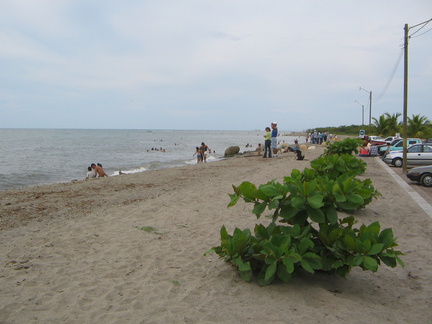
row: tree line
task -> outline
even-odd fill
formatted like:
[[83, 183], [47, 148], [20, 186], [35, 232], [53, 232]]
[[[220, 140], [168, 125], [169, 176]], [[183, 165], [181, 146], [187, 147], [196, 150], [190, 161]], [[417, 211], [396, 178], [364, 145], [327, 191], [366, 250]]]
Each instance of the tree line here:
[[[393, 136], [397, 133], [403, 134], [403, 122], [399, 119], [402, 115], [399, 113], [390, 114], [386, 113], [377, 118], [373, 117], [373, 124], [371, 128], [372, 133], [367, 135], [379, 135], [383, 137]], [[426, 116], [416, 115], [413, 114], [412, 117], [407, 117], [407, 132], [408, 137], [425, 138], [432, 138], [432, 123]], [[350, 126], [342, 125], [344, 126], [332, 127], [318, 127], [306, 130], [308, 132], [312, 132], [315, 130], [322, 132], [327, 131], [332, 134], [347, 135], [358, 135], [360, 130], [369, 130], [368, 125], [348, 125]]]

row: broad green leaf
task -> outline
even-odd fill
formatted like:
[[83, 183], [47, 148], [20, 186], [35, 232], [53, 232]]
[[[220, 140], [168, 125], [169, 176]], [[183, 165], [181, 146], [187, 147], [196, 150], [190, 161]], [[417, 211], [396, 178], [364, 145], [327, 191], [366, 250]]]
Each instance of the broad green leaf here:
[[298, 245], [298, 249], [300, 254], [301, 254], [305, 253], [308, 249], [313, 247], [314, 245], [312, 241], [310, 239], [303, 237], [300, 241]]
[[384, 247], [387, 248], [391, 246], [393, 244], [394, 240], [393, 232], [391, 228], [386, 228], [388, 229], [385, 229], [380, 233], [378, 238], [380, 243], [384, 244]]
[[343, 235], [343, 231], [342, 228], [335, 228], [330, 232], [329, 237], [330, 242], [334, 242], [339, 239]]
[[260, 286], [264, 286], [268, 285], [272, 282], [273, 278], [268, 279], [270, 280], [265, 280], [266, 271], [268, 266], [267, 265], [263, 267], [262, 268], [258, 275], [258, 283]]
[[252, 272], [250, 264], [250, 262], [245, 263], [240, 257], [240, 256], [237, 257], [233, 259], [234, 264], [238, 267], [242, 279], [248, 282], [251, 280], [252, 276]]
[[311, 220], [317, 223], [324, 223], [325, 221], [325, 216], [324, 212], [320, 209], [314, 209], [309, 206], [306, 206], [307, 213]]
[[295, 208], [299, 209], [303, 209], [304, 207], [305, 201], [303, 197], [294, 197], [291, 201], [292, 206]]
[[352, 262], [352, 266], [359, 266], [363, 261], [363, 257], [362, 255], [358, 253], [355, 257]]
[[396, 254], [395, 257], [398, 263], [403, 267], [406, 265], [404, 263]]
[[240, 196], [236, 194], [229, 194], [230, 199], [231, 198], [229, 203], [227, 207], [231, 207], [235, 205], [238, 201], [240, 198]]
[[309, 182], [305, 181], [304, 183], [303, 181], [303, 192], [305, 196], [309, 196], [315, 189], [317, 182], [316, 184], [316, 180], [312, 180]]
[[363, 243], [363, 249], [364, 253], [367, 253], [371, 248], [371, 244], [370, 240], [364, 240]]
[[259, 216], [264, 212], [267, 206], [267, 202], [264, 202], [260, 203], [255, 203], [255, 205], [253, 209], [252, 213], [258, 217]]
[[237, 267], [238, 267], [240, 271], [246, 271], [251, 270], [250, 263], [251, 262], [245, 262], [240, 258], [242, 257], [238, 256], [234, 258], [233, 257], [233, 261]]
[[292, 276], [291, 277], [291, 273], [288, 272], [286, 267], [281, 264], [279, 264], [277, 268], [277, 275], [279, 279], [286, 283], [290, 281]]
[[380, 231], [380, 223], [377, 221], [376, 221], [372, 223], [367, 227], [369, 231], [371, 231], [374, 236], [378, 236]]
[[340, 202], [339, 203], [347, 201], [346, 200], [346, 199], [345, 195], [339, 192], [333, 192], [333, 194], [336, 200], [336, 202]]
[[270, 210], [275, 209], [279, 207], [280, 201], [275, 198], [275, 200], [270, 201], [269, 204], [269, 208]]
[[277, 269], [277, 263], [276, 261], [272, 263], [267, 267], [264, 280], [267, 281], [268, 281], [272, 278], [273, 278]]
[[332, 268], [335, 269], [336, 269], [344, 265], [344, 262], [340, 260], [337, 261], [332, 264]]
[[240, 255], [245, 251], [246, 247], [247, 244], [250, 238], [251, 234], [249, 229], [245, 229], [244, 231], [239, 230], [241, 229], [236, 228], [234, 231], [233, 237], [232, 238], [233, 250], [235, 253], [239, 253]]
[[276, 185], [272, 183], [272, 184], [263, 185], [258, 189], [266, 195], [266, 196], [271, 197], [280, 195], [281, 193]]
[[312, 208], [317, 209], [322, 207], [323, 205], [324, 207], [323, 200], [323, 195], [317, 194], [316, 195], [310, 196], [307, 199], [307, 201]]
[[396, 258], [393, 256], [384, 255], [380, 255], [380, 259], [388, 266], [393, 268], [396, 267], [397, 263]]
[[299, 224], [295, 224], [291, 229], [291, 233], [294, 238], [298, 238], [300, 236], [301, 232], [301, 228]]
[[376, 272], [378, 267], [378, 265], [377, 261], [373, 258], [369, 256], [364, 256], [363, 259], [363, 264], [365, 268], [374, 272]]
[[332, 225], [337, 223], [338, 217], [336, 209], [332, 206], [330, 206], [326, 209], [325, 214], [325, 215], [327, 219]]
[[314, 253], [310, 252], [308, 252], [303, 255], [302, 260], [307, 261], [311, 268], [317, 270], [317, 269], [321, 269], [322, 267], [321, 261], [319, 256]]
[[256, 198], [257, 189], [255, 185], [249, 182], [245, 181], [238, 186], [237, 189], [243, 196], [251, 200], [255, 200]]
[[292, 259], [287, 257], [283, 259], [283, 263], [285, 267], [287, 272], [290, 273], [292, 273], [294, 270], [294, 263]]
[[254, 230], [255, 235], [258, 240], [268, 239], [269, 237], [267, 230], [262, 224], [256, 224]]
[[220, 233], [221, 239], [224, 240], [228, 240], [230, 237], [228, 233], [227, 232], [225, 225], [224, 224], [221, 228]]
[[313, 268], [311, 266], [306, 260], [302, 259], [301, 262], [301, 264], [302, 268], [308, 272], [312, 273], [313, 275], [314, 271]]
[[288, 220], [292, 218], [297, 214], [299, 210], [289, 205], [282, 207], [280, 211], [280, 215], [283, 219]]
[[348, 248], [349, 249], [353, 251], [355, 250], [355, 243], [354, 238], [347, 234], [346, 234], [344, 238], [344, 241]]
[[347, 201], [352, 204], [359, 206], [363, 206], [364, 205], [364, 201], [363, 197], [357, 194], [349, 194], [351, 195], [347, 196]]
[[371, 248], [367, 253], [367, 255], [375, 255], [379, 253], [383, 250], [384, 244], [378, 243], [380, 244], [374, 244]]

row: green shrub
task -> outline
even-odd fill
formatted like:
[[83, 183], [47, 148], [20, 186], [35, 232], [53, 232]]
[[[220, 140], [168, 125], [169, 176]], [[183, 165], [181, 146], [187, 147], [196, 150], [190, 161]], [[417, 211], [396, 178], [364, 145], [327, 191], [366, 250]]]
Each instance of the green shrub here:
[[[233, 185], [234, 193], [229, 195], [231, 200], [228, 206], [234, 206], [241, 198], [244, 202], [255, 204], [252, 212], [259, 219], [267, 209], [271, 213], [272, 221], [269, 226], [256, 225], [253, 235], [249, 229], [243, 230], [236, 228], [231, 236], [224, 226], [220, 229], [221, 245], [208, 250], [216, 253], [222, 258], [236, 266], [244, 280], [249, 281], [257, 275], [259, 285], [268, 285], [277, 278], [286, 282], [303, 271], [313, 273], [318, 270], [336, 274], [345, 277], [355, 265], [365, 270], [376, 271], [381, 262], [391, 267], [404, 264], [399, 257], [402, 253], [393, 249], [397, 246], [391, 229], [385, 229], [381, 231], [379, 222], [375, 222], [367, 226], [362, 224], [359, 229], [352, 226], [356, 223], [354, 216], [350, 216], [339, 219], [338, 213], [354, 211], [364, 207], [380, 195], [372, 185], [370, 178], [363, 181], [356, 179], [351, 171], [342, 175], [340, 170], [335, 173], [329, 169], [322, 172], [315, 169], [306, 169], [302, 172], [293, 169], [290, 177], [285, 177], [283, 183], [271, 181], [258, 187], [249, 182], [244, 182], [237, 187]], [[317, 162], [317, 169], [322, 169], [322, 164]], [[340, 163], [333, 163], [336, 168]]]
[[316, 170], [318, 175], [327, 176], [332, 179], [335, 179], [342, 175], [356, 176], [364, 173], [366, 169], [367, 163], [361, 160], [350, 154], [334, 154], [332, 155], [323, 155], [316, 159], [311, 162], [311, 167]]
[[341, 141], [336, 141], [331, 144], [328, 144], [325, 151], [324, 155], [341, 154], [358, 154], [358, 148], [362, 145], [363, 141], [361, 139], [357, 138], [347, 138]]

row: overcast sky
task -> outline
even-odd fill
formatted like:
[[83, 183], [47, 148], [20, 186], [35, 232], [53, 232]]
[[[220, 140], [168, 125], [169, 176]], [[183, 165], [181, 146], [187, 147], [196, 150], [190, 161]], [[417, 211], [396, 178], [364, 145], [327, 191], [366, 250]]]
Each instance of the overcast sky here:
[[[301, 131], [312, 127], [362, 124], [362, 106], [357, 101], [365, 106], [365, 123], [369, 120], [369, 90], [373, 93], [372, 118], [385, 113], [403, 113], [403, 57], [404, 25], [413, 26], [432, 19], [432, 0], [299, 1], [279, 0], [138, 0], [132, 1], [0, 0], [0, 128], [186, 129], [209, 130], [245, 130], [262, 129], [273, 121], [277, 121], [281, 130]], [[432, 118], [432, 21], [419, 31], [420, 26], [410, 29], [409, 58], [409, 115], [420, 114]]]

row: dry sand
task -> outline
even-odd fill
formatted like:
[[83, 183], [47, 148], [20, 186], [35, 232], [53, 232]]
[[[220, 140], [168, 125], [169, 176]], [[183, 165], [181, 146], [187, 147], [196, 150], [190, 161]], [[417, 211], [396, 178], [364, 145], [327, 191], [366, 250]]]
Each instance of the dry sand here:
[[[236, 270], [213, 254], [202, 256], [205, 251], [219, 243], [219, 229], [224, 223], [230, 232], [236, 227], [252, 229], [257, 220], [250, 212], [250, 206], [242, 203], [227, 209], [232, 186], [247, 180], [259, 185], [275, 178], [280, 181], [294, 168], [301, 169], [309, 165], [309, 161], [295, 161], [292, 154], [287, 153], [278, 158], [240, 157], [218, 162], [93, 180], [0, 192], [0, 256], [0, 323], [429, 323], [432, 319], [432, 263], [431, 259], [432, 221], [394, 180], [375, 159], [369, 157], [366, 175], [384, 196], [356, 214], [360, 223], [368, 224], [379, 219], [383, 228], [392, 227], [398, 239], [399, 249], [404, 252], [405, 268], [381, 266], [376, 274], [355, 268], [347, 279], [318, 273], [314, 275], [306, 274], [288, 284], [278, 283], [265, 287], [242, 281]], [[324, 151], [320, 148], [306, 152], [306, 158], [312, 160]]]

